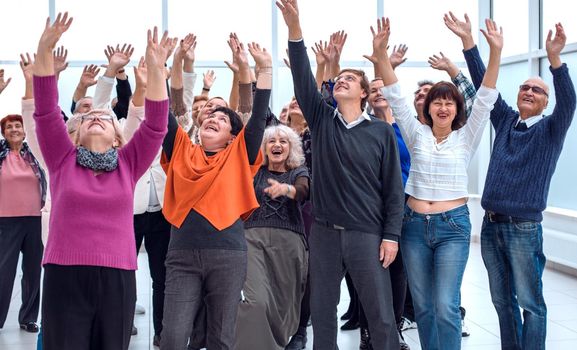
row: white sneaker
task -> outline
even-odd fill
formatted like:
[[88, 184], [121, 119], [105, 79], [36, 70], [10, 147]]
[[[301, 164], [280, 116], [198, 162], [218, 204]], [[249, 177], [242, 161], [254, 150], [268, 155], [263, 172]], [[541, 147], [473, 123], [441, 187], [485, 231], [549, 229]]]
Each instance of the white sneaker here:
[[466, 337], [470, 336], [470, 332], [469, 329], [466, 324], [464, 319], [461, 320], [462, 332], [462, 337]]
[[144, 307], [138, 304], [136, 304], [135, 307], [135, 314], [145, 314], [146, 311]]
[[409, 329], [416, 329], [417, 327], [417, 323], [414, 321], [412, 321], [405, 317], [402, 317], [400, 324], [398, 326], [399, 331], [401, 332], [405, 331]]

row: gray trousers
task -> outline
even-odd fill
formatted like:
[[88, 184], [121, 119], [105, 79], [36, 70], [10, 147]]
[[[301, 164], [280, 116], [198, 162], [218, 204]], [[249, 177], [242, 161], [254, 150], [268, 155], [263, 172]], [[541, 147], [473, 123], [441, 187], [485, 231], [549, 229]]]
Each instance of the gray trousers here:
[[247, 251], [216, 249], [200, 249], [196, 250], [168, 250], [166, 265], [165, 298], [164, 303], [163, 328], [161, 336], [161, 350], [186, 350], [188, 341], [195, 317], [202, 303], [206, 303], [207, 313], [207, 338], [206, 348], [212, 350], [229, 350], [234, 349], [235, 334], [235, 324], [242, 288], [246, 277]]
[[377, 350], [398, 350], [400, 346], [394, 317], [390, 277], [388, 269], [384, 269], [379, 259], [380, 237], [376, 235], [357, 231], [330, 228], [320, 223], [314, 222], [309, 240], [310, 250], [311, 313], [314, 336], [313, 350], [337, 350], [337, 308], [340, 298], [340, 288], [345, 272], [350, 274], [362, 305], [366, 305], [365, 312], [368, 322], [373, 348]]
[[248, 256], [247, 277], [243, 290], [244, 300], [240, 303], [237, 321], [237, 335], [236, 350], [283, 350], [288, 343], [290, 336], [294, 334], [298, 328], [300, 316], [300, 305], [305, 290], [308, 268], [308, 254], [305, 241], [303, 236], [288, 230], [264, 227], [245, 229], [245, 235], [248, 247]]

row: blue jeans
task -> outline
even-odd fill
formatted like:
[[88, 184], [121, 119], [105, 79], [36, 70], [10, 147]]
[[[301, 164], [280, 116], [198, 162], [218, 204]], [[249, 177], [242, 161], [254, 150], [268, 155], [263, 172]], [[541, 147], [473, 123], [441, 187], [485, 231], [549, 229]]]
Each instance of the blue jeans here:
[[[500, 223], [490, 222], [485, 216], [481, 234], [481, 248], [483, 260], [488, 273], [492, 301], [499, 317], [502, 350], [518, 350], [545, 349], [546, 327], [546, 315], [547, 311], [542, 291], [543, 290], [542, 277], [546, 259], [543, 253], [542, 244], [542, 228], [540, 223], [531, 221]], [[523, 321], [521, 317], [520, 308], [523, 308]]]
[[465, 205], [439, 214], [418, 214], [406, 205], [401, 240], [401, 248], [407, 273], [410, 290], [412, 294], [421, 347], [425, 350], [453, 350], [461, 348], [460, 288], [469, 253], [471, 225], [467, 206]]

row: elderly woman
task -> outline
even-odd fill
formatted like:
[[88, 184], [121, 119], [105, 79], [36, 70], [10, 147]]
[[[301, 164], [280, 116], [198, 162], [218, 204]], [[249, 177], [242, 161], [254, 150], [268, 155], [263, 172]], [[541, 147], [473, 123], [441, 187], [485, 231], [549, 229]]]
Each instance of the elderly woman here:
[[262, 146], [265, 161], [254, 178], [254, 187], [260, 207], [245, 222], [245, 235], [248, 246], [248, 256], [247, 277], [243, 290], [244, 299], [240, 305], [237, 321], [237, 350], [283, 350], [299, 325], [300, 303], [305, 290], [308, 268], [308, 255], [304, 235], [304, 225], [300, 205], [309, 195], [309, 175], [304, 163], [304, 157], [299, 136], [287, 126], [280, 125], [266, 128]]
[[498, 75], [500, 56], [503, 43], [502, 34], [492, 20], [486, 20], [487, 30], [483, 32], [490, 47], [490, 55], [488, 67], [472, 108], [471, 116], [467, 119], [463, 98], [454, 85], [446, 82], [439, 82], [430, 89], [425, 100], [424, 109], [425, 125], [413, 117], [408, 102], [400, 97], [400, 88], [386, 52], [390, 31], [388, 18], [378, 22], [378, 31], [373, 33], [373, 56], [365, 56], [375, 63], [375, 75], [383, 78], [382, 94], [390, 103], [411, 155], [412, 162], [406, 186], [406, 192], [409, 196], [406, 206], [401, 243], [402, 252], [414, 305], [421, 346], [424, 350], [437, 349], [457, 350], [461, 348], [460, 289], [469, 251], [471, 226], [467, 204], [467, 167], [478, 145], [498, 94], [495, 88]]
[[146, 118], [129, 143], [124, 146], [121, 133], [109, 111], [95, 111], [82, 115], [76, 135], [76, 144], [71, 142], [60, 114], [56, 81], [54, 74], [52, 50], [61, 36], [72, 23], [67, 14], [59, 14], [53, 24], [48, 21], [39, 42], [34, 70], [35, 119], [37, 136], [51, 179], [52, 206], [49, 237], [43, 262], [45, 268], [43, 285], [44, 293], [42, 307], [43, 337], [43, 350], [119, 349], [128, 349], [136, 299], [135, 285], [136, 252], [132, 221], [134, 186], [154, 159], [166, 132], [166, 117], [168, 113], [168, 102], [163, 73], [168, 51], [167, 32], [159, 42], [156, 28], [153, 35], [149, 30], [146, 57], [148, 69], [148, 88], [146, 94]]
[[[199, 116], [201, 145], [195, 145], [173, 117], [169, 117], [169, 129], [163, 144], [163, 166], [167, 174], [163, 213], [172, 226], [166, 268], [165, 302], [161, 348], [176, 350], [186, 349], [194, 318], [203, 301], [207, 308], [207, 349], [233, 349], [235, 339], [235, 325], [239, 300], [246, 275], [247, 249], [242, 219], [258, 207], [253, 188], [253, 177], [257, 172], [262, 161], [260, 150], [272, 82], [271, 69], [272, 61], [269, 54], [257, 45], [249, 45], [249, 51], [255, 60], [263, 69], [258, 79], [252, 117], [244, 128], [241, 118], [237, 113], [225, 107], [215, 108], [204, 120]], [[239, 43], [236, 50], [240, 63], [240, 81], [250, 81], [250, 71], [246, 54]]]
[[8, 115], [0, 121], [1, 133], [4, 139], [0, 140], [0, 329], [4, 325], [9, 309], [20, 251], [23, 255], [22, 268], [23, 273], [22, 282], [22, 303], [18, 317], [20, 327], [29, 332], [38, 332], [38, 327], [36, 323], [39, 314], [41, 264], [43, 248], [41, 237], [41, 209], [44, 205], [47, 186], [44, 171], [24, 141], [26, 134], [24, 130], [22, 117], [18, 115]]

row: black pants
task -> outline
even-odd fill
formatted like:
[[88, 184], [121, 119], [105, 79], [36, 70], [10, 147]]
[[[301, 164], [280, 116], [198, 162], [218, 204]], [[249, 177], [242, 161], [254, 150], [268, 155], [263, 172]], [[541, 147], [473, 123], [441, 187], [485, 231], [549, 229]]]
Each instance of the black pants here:
[[361, 302], [371, 306], [366, 310], [373, 347], [377, 349], [398, 349], [400, 345], [393, 313], [392, 302], [391, 283], [388, 269], [384, 269], [379, 259], [379, 250], [382, 239], [377, 235], [357, 231], [333, 229], [315, 222], [309, 241], [310, 247], [311, 307], [314, 338], [313, 349], [318, 350], [337, 350], [337, 321], [336, 308], [340, 298], [340, 285], [346, 271], [350, 274], [358, 292]]
[[241, 294], [247, 271], [247, 251], [218, 249], [178, 250], [173, 249], [168, 252], [166, 262], [167, 272], [163, 323], [164, 327], [161, 340], [161, 349], [174, 350], [187, 350], [187, 345], [195, 317], [203, 303], [206, 305], [207, 314], [206, 348], [212, 350], [229, 350], [234, 349], [236, 320]]
[[22, 252], [23, 259], [21, 265], [23, 276], [21, 281], [22, 303], [18, 317], [19, 324], [37, 321], [40, 302], [40, 290], [41, 264], [43, 252], [43, 246], [41, 238], [41, 216], [30, 216], [28, 217], [0, 217], [0, 329], [4, 326], [9, 308], [13, 289], [20, 252]]
[[44, 268], [42, 314], [43, 350], [126, 350], [129, 346], [134, 315], [134, 307], [136, 299], [136, 292], [135, 271], [95, 266], [67, 266], [47, 264]]
[[[393, 305], [393, 309], [396, 323], [399, 324], [403, 315], [405, 304], [407, 285], [407, 277], [404, 268], [401, 250], [399, 250], [395, 259], [389, 267], [392, 290]], [[363, 307], [359, 301], [358, 305], [360, 306], [359, 319], [360, 326], [364, 328], [368, 328], [367, 321]]]
[[165, 263], [170, 237], [170, 225], [164, 217], [161, 211], [156, 212], [146, 212], [142, 214], [134, 215], [134, 225], [137, 253], [137, 255], [143, 242], [147, 251], [150, 274], [152, 279], [152, 293], [153, 323], [155, 335], [160, 335], [162, 330], [162, 324], [164, 304], [164, 297], [166, 270]]

